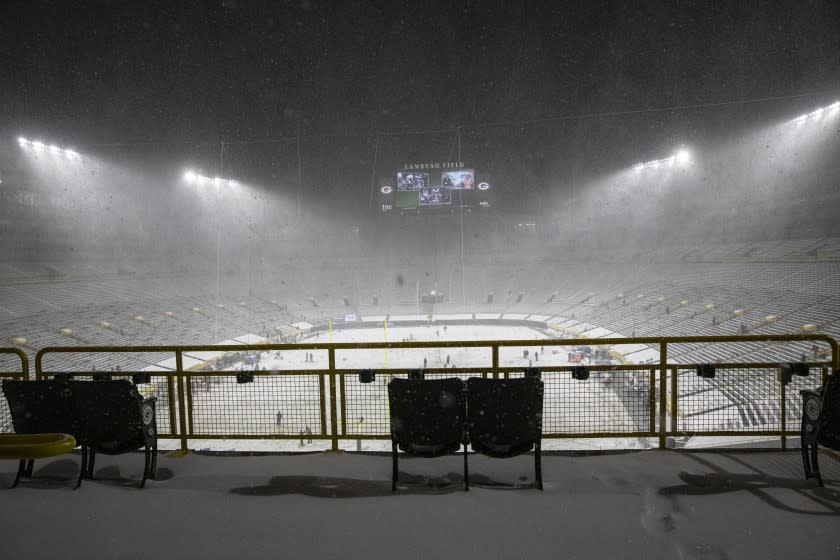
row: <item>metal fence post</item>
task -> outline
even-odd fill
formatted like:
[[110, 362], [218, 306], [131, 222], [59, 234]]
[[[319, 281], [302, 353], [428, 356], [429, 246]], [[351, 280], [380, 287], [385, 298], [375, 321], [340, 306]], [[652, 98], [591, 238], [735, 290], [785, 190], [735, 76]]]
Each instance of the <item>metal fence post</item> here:
[[167, 389], [167, 398], [170, 426], [170, 431], [173, 436], [177, 435], [177, 431], [176, 398], [176, 392], [177, 376], [169, 373], [166, 377]]
[[327, 407], [326, 402], [326, 391], [324, 375], [319, 373], [317, 376], [319, 384], [319, 404], [320, 416], [321, 436], [327, 436], [327, 416], [326, 411]]
[[786, 386], [784, 383], [780, 383], [780, 392], [781, 400], [780, 404], [781, 418], [780, 422], [781, 438], [781, 449], [786, 451]]
[[678, 381], [677, 376], [678, 371], [676, 367], [670, 368], [671, 378], [671, 432], [676, 432], [678, 429]]
[[184, 386], [184, 377], [182, 356], [182, 352], [179, 348], [176, 352], [176, 368], [178, 392], [179, 420], [180, 448], [182, 452], [188, 452], [187, 433], [186, 404]]
[[192, 377], [188, 374], [185, 373], [184, 377], [185, 383], [184, 390], [185, 388], [187, 418], [187, 434], [191, 436], [194, 435], [194, 405], [192, 391]]
[[346, 404], [346, 378], [343, 373], [339, 375], [339, 384], [338, 388], [339, 392], [340, 406], [341, 434], [343, 436], [347, 436]]
[[336, 395], [335, 351], [335, 347], [330, 346], [328, 350], [329, 372], [330, 407], [331, 440], [332, 444], [331, 449], [334, 453], [339, 451], [338, 442], [338, 425]]
[[29, 363], [27, 355], [21, 351], [18, 355], [21, 360], [21, 365], [22, 369], [21, 372], [24, 380], [29, 380]]
[[660, 341], [660, 383], [659, 390], [660, 394], [659, 413], [659, 449], [666, 449], [666, 440], [665, 436], [666, 430], [666, 420], [667, 416], [666, 395], [667, 387], [666, 383], [667, 361], [667, 343], [664, 341]]
[[48, 349], [47, 348], [43, 348], [37, 352], [35, 358], [35, 380], [39, 380], [42, 379], [43, 373], [42, 365], [43, 355]]
[[0, 348], [0, 353], [7, 354], [12, 354], [16, 355], [19, 359], [21, 364], [21, 371], [20, 378], [25, 381], [29, 381], [29, 363], [28, 358], [24, 352], [18, 348]]
[[656, 389], [657, 385], [656, 380], [656, 369], [652, 367], [649, 371], [649, 380], [648, 397], [649, 401], [648, 405], [649, 421], [648, 431], [652, 434], [656, 434]]

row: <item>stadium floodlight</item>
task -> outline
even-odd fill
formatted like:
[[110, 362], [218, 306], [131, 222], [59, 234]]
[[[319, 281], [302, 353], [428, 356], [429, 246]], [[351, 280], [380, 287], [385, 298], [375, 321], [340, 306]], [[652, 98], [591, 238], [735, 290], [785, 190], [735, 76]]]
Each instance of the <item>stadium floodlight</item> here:
[[240, 183], [233, 179], [216, 176], [212, 177], [205, 176], [192, 170], [188, 170], [183, 174], [183, 178], [187, 183], [200, 185], [213, 184], [219, 189], [223, 186], [234, 187]]
[[668, 157], [635, 164], [632, 168], [636, 173], [639, 173], [646, 169], [653, 169], [672, 168], [675, 164], [684, 165], [689, 163], [691, 159], [691, 153], [687, 148], [682, 147], [672, 155]]
[[47, 144], [38, 140], [31, 141], [24, 137], [18, 137], [17, 141], [20, 147], [26, 149], [31, 149], [38, 152], [47, 152], [56, 156], [63, 155], [69, 159], [80, 159], [81, 157], [77, 152], [72, 149], [64, 149], [57, 145], [53, 144]]
[[800, 126], [809, 121], [815, 121], [827, 116], [832, 116], [840, 112], [840, 100], [824, 107], [818, 108], [806, 114], [801, 115], [792, 121], [799, 126]]

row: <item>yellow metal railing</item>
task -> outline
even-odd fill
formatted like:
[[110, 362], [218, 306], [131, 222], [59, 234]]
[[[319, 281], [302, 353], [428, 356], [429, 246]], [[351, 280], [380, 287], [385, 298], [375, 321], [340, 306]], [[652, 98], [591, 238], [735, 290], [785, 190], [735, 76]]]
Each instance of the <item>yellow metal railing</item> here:
[[27, 379], [29, 370], [29, 361], [25, 352], [18, 348], [0, 348], [0, 354], [17, 356], [20, 361], [20, 372], [0, 372], [0, 376], [10, 378], [18, 378]]
[[[486, 349], [483, 360], [468, 367], [429, 367], [424, 370], [427, 376], [491, 376], [496, 378], [523, 375], [523, 365], [501, 365], [500, 352], [537, 346], [552, 347], [647, 345], [659, 352], [659, 362], [635, 365], [587, 365], [591, 378], [589, 383], [571, 379], [572, 365], [549, 365], [549, 357], [532, 365], [540, 368], [546, 389], [543, 423], [544, 438], [653, 438], [665, 449], [668, 438], [699, 436], [778, 436], [784, 448], [786, 436], [793, 434], [790, 405], [798, 399], [798, 393], [771, 378], [779, 364], [773, 362], [717, 363], [717, 379], [699, 387], [694, 371], [697, 364], [669, 363], [669, 346], [678, 345], [759, 342], [822, 342], [830, 347], [830, 360], [808, 364], [824, 375], [838, 367], [838, 343], [831, 337], [812, 333], [792, 335], [754, 335], [731, 337], [667, 337], [474, 341], [386, 342], [176, 346], [83, 346], [43, 348], [35, 356], [35, 375], [38, 380], [61, 372], [84, 376], [92, 372], [69, 371], [59, 362], [59, 369], [46, 369], [43, 362], [67, 354], [174, 354], [174, 367], [167, 371], [155, 371], [151, 391], [158, 396], [161, 437], [177, 439], [183, 451], [199, 440], [242, 439], [329, 441], [334, 451], [342, 440], [390, 439], [386, 382], [393, 376], [405, 376], [411, 368], [366, 366], [377, 371], [375, 383], [363, 384], [358, 379], [359, 368], [337, 367], [354, 351], [387, 350], [392, 353], [399, 350]], [[225, 353], [318, 353], [317, 366], [253, 371], [254, 383], [238, 384], [234, 370], [195, 371], [184, 367], [184, 357], [198, 352]], [[733, 422], [744, 410], [756, 412], [756, 421]], [[806, 382], [815, 387], [822, 380], [811, 377], [794, 379], [797, 387]], [[115, 376], [131, 373], [114, 371]]]
[[[11, 369], [4, 363], [0, 372], [0, 379], [28, 379], [29, 365], [29, 361], [27, 356], [20, 348], [0, 348], [0, 355], [10, 355], [17, 356], [20, 366], [18, 371], [8, 371]], [[5, 398], [0, 397], [0, 432], [12, 432], [12, 424], [11, 415]]]

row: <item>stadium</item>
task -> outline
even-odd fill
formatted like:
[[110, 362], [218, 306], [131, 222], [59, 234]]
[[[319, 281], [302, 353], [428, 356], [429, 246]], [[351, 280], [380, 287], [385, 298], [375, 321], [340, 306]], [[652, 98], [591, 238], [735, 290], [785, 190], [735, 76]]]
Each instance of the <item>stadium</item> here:
[[[562, 208], [546, 228], [508, 227], [491, 179], [469, 167], [486, 189], [451, 189], [450, 202], [427, 209], [417, 203], [418, 188], [404, 190], [415, 198], [373, 205], [392, 209], [355, 226], [316, 217], [295, 226], [270, 218], [296, 211], [294, 203], [269, 197], [263, 189], [239, 179], [205, 177], [191, 169], [175, 179], [175, 190], [160, 197], [198, 196], [206, 206], [190, 222], [211, 227], [174, 249], [164, 233], [139, 252], [87, 245], [72, 259], [29, 247], [44, 231], [17, 227], [18, 252], [44, 260], [7, 262], [3, 290], [4, 331], [9, 344], [26, 352], [38, 378], [59, 372], [82, 374], [148, 371], [161, 374], [142, 391], [159, 399], [158, 422], [182, 447], [215, 450], [294, 450], [301, 432], [309, 431], [338, 449], [337, 435], [352, 450], [365, 435], [388, 439], [387, 379], [419, 368], [435, 374], [510, 376], [536, 366], [557, 379], [547, 400], [546, 433], [559, 437], [549, 448], [659, 445], [646, 440], [667, 431], [670, 445], [704, 445], [702, 434], [782, 438], [796, 434], [801, 411], [799, 389], [818, 387], [834, 358], [828, 341], [840, 330], [840, 240], [829, 227], [822, 237], [740, 239], [742, 232], [701, 247], [665, 244], [644, 248], [659, 232], [653, 229], [636, 250], [608, 243], [633, 216], [632, 201], [620, 205], [622, 215], [609, 216], [612, 195], [597, 180], [577, 198], [581, 209], [600, 206], [609, 225], [574, 225], [575, 236], [567, 236]], [[754, 144], [786, 143], [785, 134], [834, 136], [840, 123], [840, 104], [836, 102], [801, 116], [791, 114], [733, 153], [682, 148], [673, 157], [633, 165], [600, 181], [619, 185], [636, 183], [635, 197], [649, 204], [646, 189], [668, 189], [641, 181], [670, 181], [685, 191], [683, 214], [704, 216], [701, 201], [725, 173], [733, 175]], [[13, 149], [19, 172], [6, 177], [12, 185], [80, 184], [89, 191], [110, 191], [116, 183], [143, 185], [143, 175], [124, 171], [116, 162], [20, 137]], [[382, 198], [395, 196], [386, 183], [407, 174], [430, 186], [437, 161], [426, 164], [432, 173], [405, 173], [381, 163], [392, 146], [380, 139], [374, 175], [383, 175], [372, 187]], [[411, 342], [547, 340], [532, 348], [506, 344], [492, 361], [490, 348], [409, 347]], [[775, 377], [778, 363], [806, 362], [815, 375], [796, 378], [784, 395]], [[779, 156], [771, 161], [785, 182], [800, 185], [814, 170]], [[174, 346], [245, 345], [235, 352], [184, 349], [179, 368], [173, 351], [129, 351], [131, 346]], [[675, 342], [667, 350], [671, 371], [643, 367], [661, 363], [659, 337], [716, 337], [728, 340]], [[384, 351], [343, 350], [334, 354], [330, 372], [327, 343], [393, 343]], [[829, 184], [795, 193], [825, 208], [837, 199]], [[222, 156], [234, 170], [254, 158], [247, 146], [221, 147]], [[378, 395], [353, 380], [353, 370], [384, 370]], [[563, 379], [579, 363], [594, 364], [592, 383], [574, 385]], [[665, 380], [669, 426], [657, 428], [658, 385]], [[705, 363], [724, 364], [715, 379], [698, 380], [692, 368]], [[837, 175], [828, 156], [838, 146], [820, 141], [813, 158], [826, 160], [828, 174]], [[177, 419], [176, 383], [188, 383], [186, 415]], [[82, 197], [63, 219], [73, 221], [95, 211]], [[318, 385], [319, 376], [339, 373], [340, 396]], [[256, 385], [236, 387], [235, 374], [243, 369], [258, 372]], [[798, 228], [794, 216], [778, 216], [774, 230]], [[444, 134], [416, 135], [415, 144], [433, 144]], [[582, 386], [608, 390], [599, 397], [581, 395]], [[70, 346], [111, 348], [71, 352], [50, 350]], [[123, 227], [102, 216], [98, 229]], [[461, 133], [455, 132], [448, 143], [460, 152]], [[200, 436], [209, 441], [186, 445], [185, 436]], [[15, 355], [6, 355], [7, 371], [14, 371]], [[316, 345], [282, 350], [271, 345]], [[2, 428], [13, 431], [8, 411]], [[437, 171], [438, 183], [454, 173]], [[342, 411], [336, 425], [324, 420]], [[600, 340], [626, 337], [619, 345]], [[703, 224], [686, 221], [687, 232]], [[387, 450], [387, 442], [364, 447]], [[232, 444], [237, 435], [254, 441]], [[625, 431], [639, 439], [615, 437]]]
[[[388, 113], [341, 113], [341, 92], [326, 88], [321, 104], [282, 111], [282, 133], [249, 124], [212, 134], [188, 126], [169, 135], [143, 128], [143, 117], [111, 116], [112, 122], [78, 108], [69, 121], [32, 109], [45, 94], [9, 98], [14, 114], [0, 121], [0, 246], [0, 378], [5, 383], [129, 380], [140, 399], [152, 399], [158, 471], [138, 498], [124, 491], [140, 479], [136, 453], [102, 458], [76, 493], [57, 494], [88, 468], [87, 452], [36, 461], [34, 474], [4, 460], [0, 478], [16, 486], [3, 519], [11, 551], [43, 558], [57, 553], [12, 518], [31, 519], [45, 499], [60, 505], [46, 515], [49, 524], [81, 513], [75, 496], [90, 492], [83, 509], [102, 499], [124, 520], [138, 503], [144, 522], [170, 540], [193, 529], [180, 515], [194, 516], [218, 537], [187, 538], [171, 552], [176, 557], [230, 557], [241, 538], [249, 555], [297, 551], [318, 557], [385, 557], [398, 542], [440, 530], [438, 498], [462, 520], [480, 509], [511, 512], [548, 532], [563, 522], [582, 535], [573, 555], [720, 558], [797, 551], [774, 527], [813, 519], [814, 559], [836, 554], [836, 532], [827, 529], [838, 514], [838, 454], [822, 447], [820, 487], [802, 474], [805, 407], [801, 391], [819, 391], [840, 367], [840, 159], [840, 89], [827, 77], [824, 84], [780, 95], [700, 96], [625, 107], [579, 105], [559, 112], [485, 113], [484, 118], [428, 119], [405, 127]], [[429, 461], [397, 456], [392, 381], [541, 380], [540, 439], [521, 457], [498, 462], [464, 441], [462, 478], [459, 451]], [[476, 540], [449, 537], [410, 548], [419, 557], [455, 550], [470, 557], [556, 557], [551, 539], [537, 538], [522, 549], [506, 548], [487, 535], [510, 532], [519, 540], [534, 536], [484, 512], [465, 524]], [[94, 521], [132, 546], [104, 548], [101, 557], [140, 557], [145, 541], [99, 511]], [[744, 542], [732, 532], [710, 531], [721, 509], [745, 511], [739, 532], [766, 516], [755, 541]], [[24, 433], [8, 394], [0, 403], [0, 434]], [[307, 541], [284, 550], [260, 524], [284, 522], [283, 540], [305, 534]], [[478, 502], [456, 501], [469, 455]], [[803, 14], [802, 23], [822, 29], [820, 48], [836, 55], [837, 32]], [[302, 115], [330, 109], [356, 125], [316, 124]], [[389, 536], [376, 544], [360, 543], [368, 522], [386, 526]], [[586, 521], [600, 516], [618, 541], [601, 543]], [[526, 503], [544, 477], [550, 502]], [[412, 498], [423, 504], [416, 536], [409, 522]], [[55, 530], [63, 548], [81, 527], [73, 524]], [[359, 498], [324, 514], [323, 498]], [[290, 501], [281, 515], [257, 495]], [[389, 501], [393, 451], [393, 483], [408, 499]], [[615, 506], [616, 517], [599, 513], [597, 501]], [[180, 98], [184, 116], [203, 117]], [[246, 19], [247, 7], [221, 8]], [[300, 19], [321, 10], [303, 3]], [[382, 91], [405, 94], [403, 82]], [[23, 78], [32, 93], [38, 80]], [[567, 498], [573, 511], [557, 509]]]

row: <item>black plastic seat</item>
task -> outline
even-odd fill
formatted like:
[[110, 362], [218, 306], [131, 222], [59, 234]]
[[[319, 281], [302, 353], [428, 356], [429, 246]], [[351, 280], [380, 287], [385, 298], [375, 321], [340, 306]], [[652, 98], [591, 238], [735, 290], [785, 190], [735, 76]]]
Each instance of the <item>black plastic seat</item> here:
[[465, 490], [468, 489], [468, 464], [465, 434], [466, 409], [464, 391], [465, 385], [461, 379], [455, 378], [432, 380], [394, 378], [388, 385], [391, 425], [392, 451], [392, 490], [396, 490], [398, 478], [398, 449], [414, 456], [431, 458], [457, 452], [463, 444], [464, 462]]
[[819, 485], [823, 485], [818, 462], [818, 450], [819, 444], [835, 450], [840, 450], [840, 371], [836, 371], [829, 375], [825, 384], [819, 390], [802, 390], [801, 394], [803, 398], [801, 432], [801, 448], [806, 479], [817, 478]]
[[[81, 430], [81, 423], [74, 409], [73, 394], [68, 380], [50, 380], [24, 381], [7, 379], [2, 382], [2, 389], [9, 405], [14, 429], [17, 434], [63, 433], [72, 435], [79, 443]], [[17, 475], [12, 487], [17, 486], [22, 476], [31, 477], [34, 466], [34, 459], [20, 461]]]
[[541, 466], [541, 451], [543, 396], [543, 382], [535, 377], [511, 379], [498, 379], [470, 378], [467, 382], [467, 400], [469, 439], [473, 451], [495, 458], [507, 458], [517, 456], [534, 450], [535, 460], [535, 477], [538, 488], [543, 489]]
[[92, 478], [96, 452], [112, 455], [120, 454], [144, 448], [145, 457], [144, 470], [140, 488], [144, 487], [147, 479], [155, 477], [157, 450], [157, 434], [155, 414], [155, 398], [151, 397], [144, 400], [130, 381], [122, 380], [83, 381], [71, 381], [77, 415], [81, 422], [80, 434], [82, 447], [83, 465], [79, 480], [80, 485], [82, 477]]

